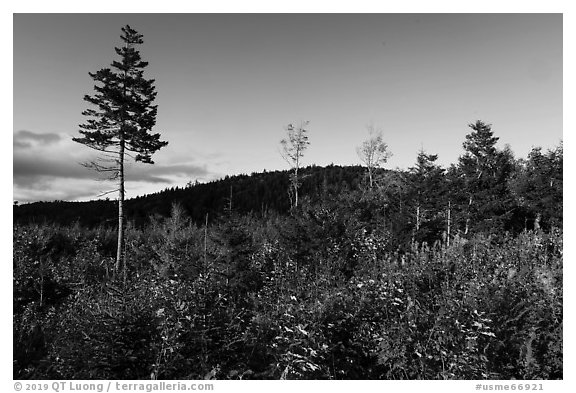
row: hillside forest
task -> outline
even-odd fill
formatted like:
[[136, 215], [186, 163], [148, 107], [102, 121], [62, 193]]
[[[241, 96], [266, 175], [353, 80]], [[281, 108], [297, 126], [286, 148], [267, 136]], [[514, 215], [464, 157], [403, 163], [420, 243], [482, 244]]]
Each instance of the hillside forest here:
[[291, 202], [292, 171], [274, 171], [233, 176], [202, 184], [196, 183], [126, 200], [125, 267], [120, 271], [115, 270], [117, 205], [114, 200], [38, 202], [13, 206], [13, 375], [15, 379], [534, 379], [563, 379], [563, 144], [547, 151], [535, 146], [526, 157], [517, 158], [510, 147], [498, 148], [498, 139], [490, 125], [479, 120], [467, 127], [462, 152], [457, 162], [445, 168], [437, 164], [437, 156], [421, 150], [408, 170], [376, 168], [369, 178], [366, 166], [308, 166], [300, 169], [298, 206]]

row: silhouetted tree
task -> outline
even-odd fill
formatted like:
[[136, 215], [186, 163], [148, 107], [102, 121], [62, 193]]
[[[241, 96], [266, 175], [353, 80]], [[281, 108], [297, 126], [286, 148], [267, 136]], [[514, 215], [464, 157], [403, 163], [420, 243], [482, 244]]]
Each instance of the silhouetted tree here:
[[118, 240], [116, 266], [117, 273], [124, 262], [124, 207], [125, 189], [124, 164], [126, 155], [133, 157], [136, 161], [153, 164], [151, 155], [168, 143], [160, 140], [160, 134], [152, 134], [151, 131], [156, 122], [157, 106], [152, 104], [156, 96], [154, 81], [143, 78], [143, 69], [149, 64], [143, 61], [135, 46], [143, 43], [142, 35], [127, 25], [122, 28], [121, 38], [124, 43], [123, 47], [114, 49], [121, 59], [113, 61], [110, 68], [104, 68], [94, 73], [88, 73], [97, 84], [94, 88], [97, 94], [84, 96], [84, 100], [94, 105], [96, 109], [87, 109], [82, 114], [90, 118], [79, 126], [82, 137], [72, 139], [104, 154], [98, 160], [83, 164], [85, 166], [107, 174], [109, 179], [118, 180], [118, 207]]

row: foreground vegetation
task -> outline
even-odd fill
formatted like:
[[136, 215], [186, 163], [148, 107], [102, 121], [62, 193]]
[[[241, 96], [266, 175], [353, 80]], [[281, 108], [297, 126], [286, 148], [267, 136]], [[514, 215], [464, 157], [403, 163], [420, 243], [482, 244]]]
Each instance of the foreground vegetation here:
[[[87, 379], [304, 379], [563, 379], [562, 250], [563, 144], [546, 152], [534, 147], [526, 159], [515, 159], [510, 148], [498, 149], [490, 126], [480, 121], [471, 124], [459, 162], [445, 169], [436, 164], [437, 156], [420, 151], [414, 167], [405, 171], [374, 168], [366, 183], [364, 167], [311, 167], [300, 171], [298, 179], [283, 171], [230, 178], [204, 185], [196, 184], [129, 201], [124, 252], [126, 264], [115, 266], [117, 230], [109, 228], [113, 202], [71, 203], [41, 203], [14, 207], [14, 378]], [[288, 202], [287, 188], [300, 193], [298, 204]]]
[[447, 242], [413, 244], [408, 251], [400, 253], [390, 244], [388, 231], [363, 221], [361, 215], [341, 215], [336, 209], [343, 201], [330, 204], [320, 204], [290, 216], [269, 217], [265, 220], [230, 214], [206, 228], [189, 222], [182, 209], [175, 205], [169, 218], [155, 219], [143, 229], [130, 228], [126, 247], [129, 269], [124, 277], [112, 277], [115, 247], [115, 232], [104, 228], [88, 229], [77, 226], [17, 225], [14, 229], [14, 378], [93, 379], [270, 379], [274, 378], [357, 379], [551, 379], [562, 378], [562, 231], [525, 231], [516, 236], [476, 235], [467, 240], [457, 237]]

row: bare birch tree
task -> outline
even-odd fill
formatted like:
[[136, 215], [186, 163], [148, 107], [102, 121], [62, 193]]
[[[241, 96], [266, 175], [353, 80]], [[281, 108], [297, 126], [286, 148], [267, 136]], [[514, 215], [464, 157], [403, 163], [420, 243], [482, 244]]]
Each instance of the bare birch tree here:
[[292, 207], [294, 208], [298, 206], [299, 198], [298, 192], [300, 185], [301, 178], [299, 174], [299, 170], [301, 166], [301, 160], [309, 144], [307, 133], [309, 121], [301, 121], [298, 125], [290, 124], [286, 127], [287, 137], [280, 142], [282, 149], [280, 153], [292, 168], [292, 172], [290, 178], [290, 186], [289, 193]]
[[372, 189], [374, 185], [374, 172], [392, 156], [392, 154], [388, 149], [388, 145], [383, 140], [382, 131], [371, 124], [366, 127], [369, 133], [369, 138], [363, 142], [361, 146], [357, 147], [357, 153], [361, 161], [366, 165], [369, 178], [369, 185]]

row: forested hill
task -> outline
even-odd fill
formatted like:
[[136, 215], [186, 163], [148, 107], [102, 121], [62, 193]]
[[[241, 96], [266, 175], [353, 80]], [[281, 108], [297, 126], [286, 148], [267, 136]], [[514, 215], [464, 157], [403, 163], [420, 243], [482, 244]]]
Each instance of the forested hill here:
[[[208, 213], [210, 221], [230, 210], [240, 214], [253, 214], [260, 216], [276, 213], [284, 214], [290, 210], [289, 187], [289, 171], [285, 170], [232, 176], [206, 183], [189, 184], [185, 187], [172, 187], [156, 193], [126, 200], [128, 220], [139, 226], [148, 223], [150, 217], [155, 215], [168, 216], [174, 203], [180, 204], [195, 223], [203, 223]], [[26, 223], [30, 222], [68, 224], [78, 222], [85, 226], [108, 225], [113, 226], [117, 224], [117, 203], [113, 200], [96, 200], [87, 202], [68, 202], [64, 201], [38, 202], [14, 206], [14, 223]], [[358, 190], [365, 177], [365, 168], [358, 166], [341, 166], [331, 165], [326, 167], [310, 166], [302, 170], [303, 179], [300, 192], [306, 200], [313, 202], [349, 190]]]
[[[301, 169], [299, 176], [300, 211], [311, 220], [321, 217], [338, 217], [343, 227], [349, 227], [356, 222], [388, 232], [397, 245], [405, 245], [414, 241], [431, 243], [449, 236], [465, 236], [477, 233], [518, 233], [526, 229], [562, 227], [563, 185], [563, 144], [545, 152], [535, 147], [526, 158], [515, 158], [509, 148], [497, 149], [491, 133], [480, 135], [475, 132], [466, 137], [469, 141], [457, 163], [445, 169], [436, 163], [437, 156], [421, 151], [416, 158], [415, 165], [407, 170], [375, 170], [374, 183], [370, 188], [366, 168], [359, 166], [312, 166]], [[169, 217], [173, 204], [179, 204], [195, 224], [203, 225], [207, 216], [211, 224], [231, 213], [264, 220], [290, 212], [290, 171], [273, 171], [248, 175], [228, 176], [223, 179], [203, 184], [190, 184], [183, 188], [171, 188], [157, 193], [127, 200], [126, 207], [128, 221], [139, 227], [148, 224], [153, 216]], [[117, 222], [117, 209], [115, 201], [100, 201], [86, 202], [39, 202], [14, 207], [14, 223], [48, 223], [69, 224], [77, 222], [85, 226], [106, 225], [113, 229]]]

